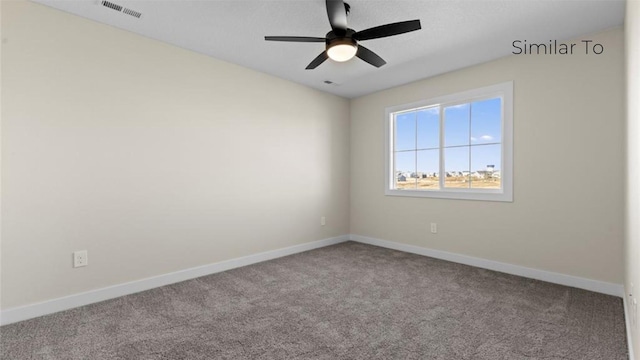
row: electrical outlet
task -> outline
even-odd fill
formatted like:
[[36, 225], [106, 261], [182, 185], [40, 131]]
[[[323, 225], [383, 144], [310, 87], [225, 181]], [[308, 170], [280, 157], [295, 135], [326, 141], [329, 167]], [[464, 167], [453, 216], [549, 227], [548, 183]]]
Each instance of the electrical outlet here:
[[327, 225], [326, 224], [326, 220], [325, 216], [322, 216], [320, 221], [320, 225], [323, 226]]
[[430, 229], [431, 233], [437, 233], [437, 223], [431, 223], [430, 225]]
[[74, 268], [87, 266], [88, 264], [88, 254], [87, 250], [80, 250], [82, 251], [77, 251], [73, 252], [73, 266]]

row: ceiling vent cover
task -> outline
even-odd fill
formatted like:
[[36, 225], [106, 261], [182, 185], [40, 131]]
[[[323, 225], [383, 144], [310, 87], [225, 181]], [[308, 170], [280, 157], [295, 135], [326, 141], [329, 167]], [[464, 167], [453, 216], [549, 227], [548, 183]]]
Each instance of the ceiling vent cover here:
[[139, 12], [126, 8], [124, 8], [122, 12], [128, 15], [135, 16], [133, 17], [140, 18], [142, 14]]
[[139, 18], [143, 15], [139, 12], [131, 9], [125, 8], [122, 6], [109, 1], [104, 0], [101, 3], [103, 6], [134, 17]]
[[117, 11], [121, 11], [123, 7], [119, 5], [112, 3], [108, 1], [102, 1], [102, 5], [106, 7], [110, 8]]

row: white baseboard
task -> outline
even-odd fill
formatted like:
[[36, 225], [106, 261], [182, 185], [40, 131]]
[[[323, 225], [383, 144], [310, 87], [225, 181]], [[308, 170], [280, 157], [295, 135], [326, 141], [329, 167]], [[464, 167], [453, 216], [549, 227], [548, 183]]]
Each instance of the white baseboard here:
[[387, 248], [426, 256], [472, 266], [525, 277], [587, 290], [619, 297], [624, 297], [624, 289], [622, 284], [611, 283], [552, 272], [515, 265], [489, 260], [443, 251], [426, 248], [358, 235], [352, 234], [349, 239], [358, 242]]
[[284, 248], [219, 262], [134, 281], [98, 289], [42, 302], [8, 309], [0, 312], [0, 325], [4, 325], [86, 305], [163, 286], [248, 265], [336, 244], [349, 240], [348, 234], [336, 237], [320, 240]]
[[588, 290], [624, 298], [624, 289], [622, 285], [545, 271], [458, 254], [358, 235], [344, 235], [238, 258], [148, 278], [98, 289], [38, 303], [7, 309], [0, 312], [0, 326], [86, 305], [167, 285], [248, 265], [344, 242], [348, 240], [436, 258], [477, 267], [549, 282]]
[[625, 295], [623, 298], [623, 303], [625, 319], [625, 322], [627, 338], [629, 358], [630, 360], [634, 360], [636, 359], [634, 355], [631, 328], [631, 321], [632, 323], [631, 316], [632, 316], [631, 312], [631, 308], [629, 302], [629, 297]]

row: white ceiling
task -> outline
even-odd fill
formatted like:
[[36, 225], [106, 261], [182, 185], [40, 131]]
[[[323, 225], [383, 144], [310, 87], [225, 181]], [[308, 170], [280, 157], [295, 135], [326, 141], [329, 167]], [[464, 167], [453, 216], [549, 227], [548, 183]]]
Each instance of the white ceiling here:
[[[104, 7], [99, 0], [33, 0], [49, 6], [181, 47], [338, 95], [351, 98], [509, 55], [513, 50], [511, 41], [547, 42], [551, 39], [566, 40], [622, 24], [624, 17], [624, 0], [419, 0], [374, 1], [370, 0], [346, 0], [351, 6], [348, 25], [356, 31], [388, 23], [416, 19], [421, 20], [423, 30], [386, 38], [366, 41], [362, 43], [386, 60], [386, 66], [376, 68], [356, 58], [346, 63], [338, 63], [328, 60], [314, 70], [304, 70], [308, 63], [324, 50], [324, 43], [302, 43], [268, 42], [263, 39], [265, 35], [282, 36], [286, 35], [323, 37], [330, 29], [323, 0], [237, 0], [231, 1], [209, 0], [109, 0], [112, 2], [142, 13], [139, 19]], [[325, 80], [334, 81], [332, 85], [324, 84]]]

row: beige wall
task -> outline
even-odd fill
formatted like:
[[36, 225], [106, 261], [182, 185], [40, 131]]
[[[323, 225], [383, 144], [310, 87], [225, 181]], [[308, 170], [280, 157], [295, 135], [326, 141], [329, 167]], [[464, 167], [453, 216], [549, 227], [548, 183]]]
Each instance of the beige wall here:
[[[620, 28], [588, 37], [606, 46], [603, 56], [513, 56], [363, 97], [349, 101], [25, 1], [2, 2], [2, 140], [2, 193], [1, 302], [4, 309], [129, 281], [347, 233], [363, 235], [598, 280], [623, 283], [622, 263], [624, 191], [623, 34]], [[514, 80], [515, 175], [513, 203], [385, 197], [383, 193], [383, 116], [385, 107], [507, 81]], [[90, 266], [71, 269], [71, 251], [88, 249]], [[634, 261], [628, 261], [627, 286], [637, 272], [638, 238], [629, 236]], [[429, 234], [428, 223], [437, 221], [439, 234]], [[327, 215], [327, 227], [318, 226], [321, 215]]]
[[[25, 1], [2, 1], [2, 102], [2, 305], [4, 309], [196, 266], [344, 234], [349, 232], [349, 104], [347, 100]], [[71, 268], [72, 250], [89, 250], [89, 267], [76, 269]], [[327, 216], [327, 226], [320, 227], [320, 216]]]
[[[603, 55], [543, 56], [512, 56], [377, 93], [353, 100], [351, 106], [351, 233], [356, 234], [592, 279], [622, 284], [623, 275], [622, 263], [624, 158], [623, 139], [623, 31], [618, 28], [585, 38], [604, 44], [605, 51]], [[503, 82], [514, 80], [514, 203], [396, 197], [384, 195], [383, 119], [385, 107], [407, 103]], [[438, 222], [438, 234], [429, 233], [429, 222]]]
[[[625, 274], [625, 285], [627, 292], [627, 311], [630, 316], [634, 312], [632, 304], [633, 298], [640, 303], [640, 156], [640, 60], [640, 1], [627, 0], [627, 6], [625, 24], [627, 88], [627, 190], [625, 260], [626, 265]], [[640, 334], [638, 321], [632, 326], [631, 336], [636, 359], [640, 359], [639, 355], [640, 349]], [[634, 288], [632, 293], [632, 283]], [[631, 293], [633, 297], [628, 296]]]

